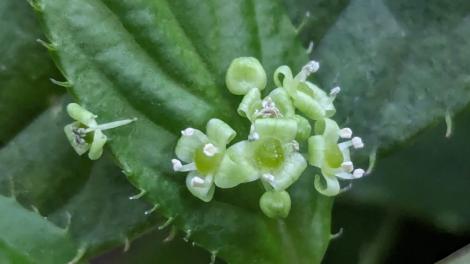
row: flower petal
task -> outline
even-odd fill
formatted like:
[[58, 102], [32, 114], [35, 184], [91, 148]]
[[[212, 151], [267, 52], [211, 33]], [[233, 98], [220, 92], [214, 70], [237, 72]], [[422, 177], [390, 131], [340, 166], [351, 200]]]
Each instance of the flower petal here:
[[321, 168], [322, 168], [323, 165], [325, 160], [325, 152], [326, 146], [325, 141], [323, 136], [319, 135], [311, 136], [308, 140], [308, 160], [310, 164], [316, 167]]
[[[278, 87], [284, 87], [289, 93], [289, 87], [286, 87], [286, 85], [290, 83], [293, 79], [292, 71], [291, 70], [288, 66], [284, 65], [279, 67], [275, 70], [275, 71], [273, 76], [275, 85]], [[281, 74], [283, 77], [282, 81], [281, 79]]]
[[248, 91], [248, 92], [243, 98], [241, 102], [238, 107], [237, 111], [240, 116], [245, 117], [252, 121], [254, 120], [254, 115], [256, 110], [261, 108], [262, 106], [260, 90], [258, 89], [252, 89]]
[[214, 181], [216, 186], [222, 188], [231, 188], [243, 183], [249, 182], [259, 179], [259, 172], [249, 161], [251, 156], [250, 143], [247, 141], [242, 141], [230, 147], [226, 152], [224, 156], [214, 177]]
[[254, 124], [256, 132], [258, 133], [260, 137], [273, 137], [278, 139], [282, 142], [290, 142], [296, 138], [297, 132], [297, 123], [295, 119], [285, 118], [265, 118], [263, 119], [257, 119]]
[[295, 109], [290, 98], [285, 89], [281, 88], [275, 88], [268, 96], [270, 97], [284, 117], [290, 117], [294, 116], [295, 112]]
[[302, 116], [298, 115], [295, 115], [294, 118], [296, 120], [297, 124], [297, 131], [296, 140], [301, 141], [301, 142], [307, 140], [310, 135], [311, 131], [311, 126], [308, 120]]
[[320, 120], [324, 118], [326, 113], [325, 112], [325, 111], [318, 101], [317, 101], [311, 96], [303, 92], [298, 91], [293, 94], [293, 100], [295, 107], [309, 118], [313, 120]]
[[[315, 189], [322, 194], [326, 196], [334, 196], [340, 193], [340, 186], [337, 178], [333, 175], [325, 175], [322, 177], [317, 175], [316, 174], [314, 184], [315, 182]], [[323, 178], [324, 181], [322, 181], [322, 178]]]
[[193, 172], [189, 172], [186, 178], [186, 185], [189, 191], [196, 197], [200, 199], [205, 202], [209, 202], [213, 197], [215, 191], [215, 187], [213, 183], [213, 177], [211, 176], [201, 176], [195, 171], [191, 171]]
[[273, 173], [274, 180], [270, 182], [271, 186], [276, 190], [285, 190], [298, 179], [306, 168], [307, 167], [307, 163], [304, 157], [299, 153], [295, 152], [288, 156], [283, 165], [277, 172]]
[[212, 143], [216, 145], [217, 145], [217, 147], [225, 149], [226, 145], [231, 142], [236, 135], [236, 132], [227, 124], [221, 120], [219, 119], [211, 119], [207, 124], [206, 130], [207, 134], [207, 136]]
[[315, 134], [319, 134], [323, 136], [328, 143], [332, 143], [336, 144], [339, 139], [339, 134], [340, 130], [337, 124], [334, 120], [328, 118], [324, 118], [326, 119], [319, 120], [315, 122], [314, 130]]
[[98, 129], [94, 131], [93, 141], [92, 141], [88, 155], [88, 157], [92, 160], [96, 160], [100, 158], [103, 152], [103, 147], [106, 143], [107, 139], [106, 135], [103, 134], [101, 130]]
[[202, 147], [205, 144], [209, 143], [209, 139], [204, 133], [199, 130], [195, 129], [191, 129], [191, 134], [185, 133], [181, 133], [183, 134], [179, 139], [175, 148], [175, 153], [178, 158], [183, 161], [190, 164], [193, 160], [194, 154], [197, 149]]
[[95, 121], [96, 115], [95, 115], [76, 103], [69, 103], [66, 108], [68, 115], [75, 120], [80, 122], [80, 123], [85, 125], [89, 127], [97, 126], [97, 122]]

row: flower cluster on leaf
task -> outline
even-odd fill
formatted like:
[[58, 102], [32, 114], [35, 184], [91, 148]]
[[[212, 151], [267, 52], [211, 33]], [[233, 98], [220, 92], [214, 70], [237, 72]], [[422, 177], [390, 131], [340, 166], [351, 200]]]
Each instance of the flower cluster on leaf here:
[[[360, 137], [352, 137], [352, 129], [340, 127], [331, 117], [335, 114], [334, 99], [340, 91], [340, 87], [335, 87], [328, 94], [311, 82], [307, 81], [307, 77], [318, 70], [319, 64], [313, 60], [304, 66], [295, 77], [288, 66], [281, 66], [274, 72], [274, 82], [277, 87], [262, 99], [261, 92], [266, 88], [267, 80], [265, 71], [257, 58], [241, 57], [232, 61], [226, 73], [226, 84], [229, 91], [236, 95], [244, 95], [237, 110], [238, 114], [248, 119], [251, 124], [250, 132], [246, 140], [229, 145], [236, 136], [236, 131], [220, 119], [211, 119], [207, 124], [205, 133], [195, 128], [187, 128], [183, 130], [175, 148], [176, 159], [172, 160], [173, 169], [178, 172], [188, 172], [186, 179], [187, 188], [193, 195], [206, 202], [213, 198], [216, 186], [220, 188], [233, 188], [240, 184], [260, 180], [266, 191], [260, 199], [260, 208], [269, 217], [285, 217], [289, 214], [291, 202], [287, 189], [298, 180], [309, 164], [320, 169], [321, 175], [315, 175], [315, 188], [324, 195], [331, 196], [337, 195], [341, 190], [338, 179], [352, 180], [363, 176], [365, 170], [355, 169], [350, 157], [350, 148], [363, 148], [363, 143]], [[302, 154], [300, 149], [308, 149], [308, 153]], [[350, 140], [339, 142], [341, 138]]]

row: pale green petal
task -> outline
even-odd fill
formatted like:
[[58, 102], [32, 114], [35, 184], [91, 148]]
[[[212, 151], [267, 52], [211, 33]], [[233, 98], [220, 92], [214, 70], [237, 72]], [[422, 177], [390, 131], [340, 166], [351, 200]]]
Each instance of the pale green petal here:
[[299, 115], [295, 115], [294, 118], [296, 120], [297, 124], [297, 131], [296, 140], [299, 141], [303, 141], [307, 140], [310, 135], [312, 129], [310, 124], [308, 120], [305, 118]]
[[339, 168], [344, 160], [343, 159], [343, 154], [340, 149], [337, 143], [332, 143], [329, 141], [325, 141], [326, 142], [325, 159], [326, 165], [332, 168]]
[[231, 188], [236, 186], [242, 183], [250, 182], [258, 179], [260, 175], [257, 169], [251, 164], [249, 160], [251, 156], [250, 143], [247, 141], [242, 141], [230, 147], [226, 152], [224, 156], [214, 177], [215, 185], [221, 188]]
[[271, 137], [279, 139], [282, 142], [286, 143], [294, 140], [297, 134], [297, 123], [295, 119], [285, 118], [266, 118], [262, 119], [257, 119], [254, 124], [256, 132], [259, 134], [260, 138], [267, 137]]
[[262, 90], [266, 87], [267, 79], [264, 69], [261, 64], [256, 58], [252, 57], [241, 57], [233, 60], [229, 67], [227, 71], [226, 78], [226, 84], [229, 91], [234, 94], [239, 95], [244, 95], [250, 90], [254, 88]]
[[276, 190], [282, 190], [286, 189], [295, 182], [296, 182], [301, 175], [307, 167], [307, 163], [304, 157], [299, 153], [295, 152], [287, 157], [282, 167], [277, 172], [273, 173], [274, 180], [270, 182], [271, 186]]
[[227, 144], [228, 144], [235, 138], [236, 134], [235, 130], [234, 130], [227, 124], [221, 120], [219, 119], [215, 119], [215, 118], [208, 121], [206, 129], [207, 136], [211, 142], [220, 148], [225, 148]]
[[325, 155], [326, 145], [323, 136], [319, 135], [311, 136], [308, 140], [308, 160], [310, 164], [316, 167], [321, 168], [322, 168], [325, 161]]
[[[189, 191], [196, 197], [205, 202], [208, 202], [212, 200], [215, 191], [215, 187], [213, 183], [213, 177], [211, 176], [202, 176], [198, 175], [198, 173], [194, 171], [190, 172], [189, 172], [186, 178], [186, 185]], [[194, 185], [192, 180], [196, 177], [205, 181], [201, 184]]]
[[96, 120], [95, 122], [96, 115], [95, 115], [79, 105], [75, 103], [69, 103], [67, 106], [67, 112], [70, 117], [79, 122], [89, 127], [92, 127], [97, 125]]
[[79, 122], [75, 122], [70, 124], [69, 124], [64, 127], [64, 131], [68, 140], [70, 144], [78, 155], [81, 155], [87, 152], [90, 148], [90, 144], [89, 144], [85, 142], [83, 144], [79, 144], [76, 140], [75, 134], [73, 132], [74, 129], [78, 129], [80, 127], [80, 123]]
[[330, 117], [334, 115], [336, 111], [333, 102], [333, 98], [329, 96], [326, 92], [314, 84], [310, 82], [305, 82], [300, 85], [299, 86], [299, 90], [311, 95], [317, 102], [321, 105], [325, 112], [325, 117]]
[[328, 118], [324, 118], [326, 119], [319, 120], [315, 122], [315, 124], [314, 128], [315, 134], [319, 134], [323, 136], [327, 142], [331, 143], [335, 143], [336, 144], [339, 139], [339, 132], [340, 130], [337, 124], [334, 120]]
[[301, 92], [297, 91], [293, 96], [293, 100], [295, 107], [309, 118], [313, 120], [320, 120], [324, 118], [326, 113], [325, 112], [325, 111], [318, 101], [317, 101], [311, 96], [303, 92]]
[[[284, 65], [277, 68], [274, 73], [274, 82], [277, 87], [282, 87], [293, 80], [293, 77], [291, 69], [288, 66]], [[286, 87], [285, 87], [286, 89], [288, 88]]]
[[260, 199], [259, 204], [261, 209], [265, 215], [271, 218], [283, 218], [287, 217], [290, 211], [291, 207], [291, 200], [289, 194], [285, 191], [279, 191], [281, 192], [273, 191], [269, 191], [264, 193]]
[[334, 196], [340, 193], [340, 186], [338, 180], [334, 175], [330, 176], [324, 176], [322, 177], [316, 174], [314, 184], [315, 182], [315, 189], [322, 194], [326, 196]]
[[107, 140], [106, 134], [105, 136], [100, 129], [97, 130], [95, 130], [93, 138], [88, 155], [88, 157], [92, 160], [96, 160], [100, 158], [103, 152], [103, 148]]
[[184, 162], [189, 163], [193, 161], [195, 151], [200, 148], [205, 144], [209, 143], [209, 139], [204, 133], [197, 129], [193, 129], [191, 135], [182, 135], [179, 139], [175, 148], [175, 153], [178, 158]]
[[275, 88], [269, 95], [269, 96], [275, 104], [276, 106], [284, 117], [292, 117], [295, 113], [295, 109], [291, 100], [285, 89], [281, 88]]
[[254, 114], [256, 110], [261, 108], [262, 107], [260, 91], [257, 89], [251, 89], [243, 98], [241, 102], [238, 107], [237, 111], [240, 116], [248, 118], [252, 122], [254, 118]]

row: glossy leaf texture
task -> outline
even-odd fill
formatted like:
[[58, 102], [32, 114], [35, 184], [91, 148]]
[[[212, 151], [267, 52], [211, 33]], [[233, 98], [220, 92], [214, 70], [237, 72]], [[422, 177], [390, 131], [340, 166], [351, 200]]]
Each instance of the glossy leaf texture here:
[[[9, 198], [10, 202], [5, 202], [5, 210], [3, 210], [5, 224], [0, 226], [1, 238], [6, 249], [1, 249], [2, 254], [8, 253], [6, 258], [13, 263], [65, 263], [72, 260], [75, 256], [83, 254], [85, 259], [104, 249], [119, 245], [124, 245], [126, 240], [132, 240], [136, 235], [149, 227], [155, 219], [153, 216], [147, 216], [143, 213], [152, 206], [142, 200], [128, 200], [136, 192], [128, 183], [121, 171], [116, 167], [108, 156], [93, 164], [87, 159], [78, 157], [68, 144], [63, 133], [63, 126], [70, 121], [60, 102], [43, 113], [27, 127], [6, 144], [0, 151], [0, 195], [14, 197], [23, 207]], [[49, 228], [55, 234], [61, 234], [67, 241], [58, 240], [54, 247], [48, 245], [44, 242]], [[25, 229], [29, 220], [33, 228], [43, 228], [38, 231]], [[27, 256], [24, 262], [16, 261], [16, 255]], [[19, 234], [31, 244], [25, 244], [15, 235]], [[11, 251], [9, 245], [18, 241], [14, 246], [15, 251]], [[42, 254], [51, 259], [41, 261]], [[16, 219], [18, 213], [21, 220]], [[55, 249], [51, 254], [50, 248]], [[10, 252], [17, 254], [10, 256]], [[36, 218], [41, 220], [38, 224]], [[44, 235], [40, 234], [43, 229]]]
[[470, 75], [466, 69], [470, 66], [470, 22], [466, 16], [470, 10], [470, 4], [466, 1], [455, 1], [448, 3], [436, 0], [431, 1], [351, 0], [313, 52], [313, 57], [318, 59], [322, 66], [317, 76], [320, 83], [325, 87], [340, 85], [344, 93], [338, 97], [338, 114], [343, 117], [343, 125], [352, 127], [358, 134], [363, 136], [370, 149], [377, 148], [387, 149], [408, 139], [438, 119], [443, 119], [446, 113], [457, 113], [465, 107], [470, 100]]
[[0, 6], [0, 100], [0, 147], [33, 119], [38, 112], [46, 108], [56, 100], [57, 95], [63, 93], [65, 89], [51, 85], [49, 78], [57, 78], [58, 73], [44, 48], [35, 39], [44, 38], [33, 12], [26, 1], [8, 0], [2, 0]]
[[224, 85], [224, 74], [232, 59], [241, 56], [256, 56], [271, 75], [277, 66], [287, 64], [298, 70], [307, 60], [306, 52], [296, 39], [294, 28], [276, 1], [253, 1], [249, 0], [225, 1], [121, 1], [93, 0], [71, 1], [42, 0], [37, 2], [41, 9], [38, 13], [43, 20], [48, 38], [58, 49], [53, 54], [59, 67], [72, 85], [71, 91], [85, 107], [98, 115], [99, 122], [132, 117], [139, 118], [134, 124], [107, 132], [112, 138], [109, 146], [131, 182], [138, 188], [147, 191], [147, 198], [159, 207], [159, 211], [187, 233], [191, 240], [231, 263], [320, 263], [330, 237], [329, 222], [332, 201], [314, 192], [313, 175], [307, 175], [291, 189], [293, 203], [290, 217], [285, 221], [270, 220], [261, 214], [257, 204], [262, 188], [255, 184], [246, 184], [237, 191], [217, 191], [214, 201], [206, 204], [191, 196], [184, 186], [184, 176], [172, 172], [170, 165], [176, 140], [181, 130], [189, 126], [202, 129], [211, 117], [217, 117], [227, 122], [243, 134], [247, 135], [248, 123], [236, 116], [236, 106], [241, 99], [229, 94]]

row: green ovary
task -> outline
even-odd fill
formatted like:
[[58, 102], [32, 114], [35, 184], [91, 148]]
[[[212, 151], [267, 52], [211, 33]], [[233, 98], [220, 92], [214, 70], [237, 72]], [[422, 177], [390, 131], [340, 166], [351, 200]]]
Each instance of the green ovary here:
[[258, 164], [258, 166], [264, 169], [276, 169], [280, 167], [283, 163], [285, 159], [284, 149], [281, 143], [278, 139], [272, 138], [265, 138], [258, 141], [254, 151], [256, 163]]
[[208, 156], [204, 153], [203, 148], [203, 146], [195, 151], [194, 157], [194, 161], [197, 169], [201, 174], [206, 175], [212, 173], [216, 170], [221, 158], [221, 153], [218, 153], [213, 156]]

